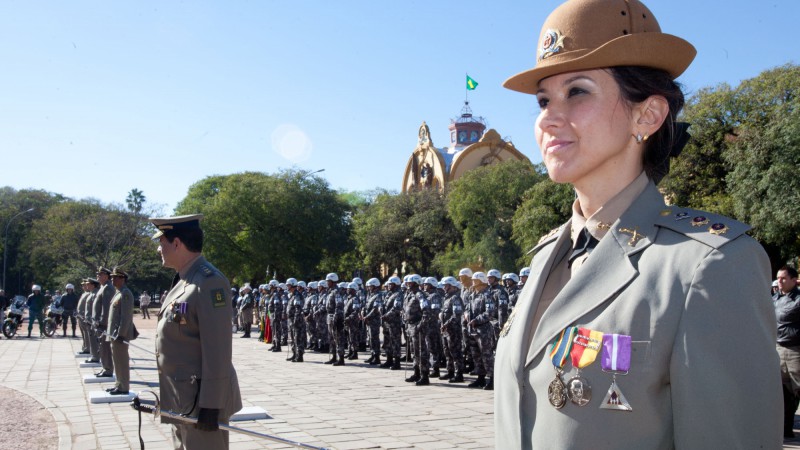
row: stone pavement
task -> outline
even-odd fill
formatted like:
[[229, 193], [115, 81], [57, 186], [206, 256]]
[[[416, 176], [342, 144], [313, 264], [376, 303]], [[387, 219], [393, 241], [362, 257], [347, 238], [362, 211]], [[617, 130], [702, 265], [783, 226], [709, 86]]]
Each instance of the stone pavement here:
[[[304, 364], [285, 361], [286, 353], [278, 354], [267, 351], [269, 346], [252, 339], [240, 339], [236, 333], [233, 339], [234, 364], [239, 377], [244, 406], [257, 406], [266, 409], [270, 417], [265, 420], [236, 422], [231, 425], [313, 445], [339, 449], [381, 448], [388, 449], [417, 448], [423, 449], [474, 448], [493, 448], [493, 396], [491, 391], [468, 389], [465, 385], [432, 380], [430, 386], [418, 387], [403, 381], [410, 372], [374, 368], [364, 364], [365, 356], [340, 368], [322, 364], [329, 356], [312, 352], [306, 354]], [[137, 413], [127, 403], [91, 404], [88, 397], [90, 391], [102, 390], [111, 384], [82, 384], [83, 375], [94, 373], [97, 369], [78, 367], [83, 360], [73, 354], [80, 350], [80, 339], [64, 338], [42, 339], [16, 337], [12, 340], [0, 339], [0, 383], [34, 397], [52, 413], [58, 426], [60, 450], [121, 449], [139, 449]], [[153, 349], [155, 318], [146, 321], [136, 317], [136, 325], [142, 334], [131, 345], [131, 389], [135, 391], [150, 389], [159, 392]], [[152, 416], [142, 415], [142, 435], [147, 449], [171, 449], [169, 426], [154, 423]], [[289, 446], [231, 432], [231, 450], [292, 448]]]

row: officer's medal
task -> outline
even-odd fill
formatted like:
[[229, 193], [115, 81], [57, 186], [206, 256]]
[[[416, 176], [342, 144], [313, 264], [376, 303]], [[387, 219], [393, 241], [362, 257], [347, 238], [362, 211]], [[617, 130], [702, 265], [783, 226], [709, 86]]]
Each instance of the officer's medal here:
[[611, 385], [604, 399], [600, 406], [601, 409], [608, 409], [626, 411], [632, 411], [632, 408], [624, 396], [616, 383], [616, 374], [626, 375], [630, 368], [631, 346], [631, 337], [626, 335], [610, 334], [605, 334], [602, 339], [602, 349], [601, 364], [603, 372], [611, 372], [613, 376]]
[[566, 362], [577, 330], [576, 327], [567, 327], [562, 331], [557, 339], [553, 342], [550, 353], [550, 357], [557, 375], [549, 385], [548, 390], [548, 399], [550, 403], [554, 408], [559, 409], [565, 405], [568, 397], [567, 393], [567, 389], [561, 378], [563, 371], [563, 367]]
[[567, 382], [567, 393], [571, 402], [579, 406], [584, 406], [588, 404], [592, 397], [592, 389], [587, 379], [581, 376], [580, 370], [594, 362], [598, 354], [601, 347], [603, 333], [585, 328], [578, 328], [575, 336], [573, 340], [573, 345], [570, 353], [572, 364], [577, 370], [576, 375]]

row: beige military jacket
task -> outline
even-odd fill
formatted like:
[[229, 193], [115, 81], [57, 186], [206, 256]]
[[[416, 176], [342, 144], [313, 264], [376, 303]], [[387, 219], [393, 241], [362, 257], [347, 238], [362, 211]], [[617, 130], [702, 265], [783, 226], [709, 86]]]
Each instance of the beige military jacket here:
[[[156, 354], [159, 377], [162, 409], [197, 417], [200, 408], [220, 409], [219, 420], [225, 421], [242, 406], [237, 376], [232, 363], [232, 344], [230, 298], [231, 292], [229, 282], [221, 272], [200, 256], [180, 273], [180, 279], [167, 295], [159, 312], [156, 339]], [[163, 416], [162, 423], [178, 423]]]
[[93, 304], [93, 312], [92, 316], [95, 321], [99, 322], [100, 326], [107, 327], [110, 308], [111, 299], [115, 296], [116, 290], [110, 280], [108, 282], [100, 287], [95, 297]]
[[76, 313], [77, 317], [81, 319], [85, 319], [85, 314], [87, 301], [91, 296], [91, 291], [83, 292], [83, 293], [79, 299], [77, 306]]
[[99, 292], [99, 288], [89, 291], [89, 296], [86, 301], [85, 308], [85, 319], [87, 323], [91, 324], [94, 319], [94, 306], [95, 302], [98, 298], [97, 293]]
[[[776, 326], [769, 295], [770, 265], [760, 245], [744, 233], [749, 227], [724, 217], [678, 207], [667, 207], [655, 186], [651, 183], [612, 226], [574, 277], [569, 280], [542, 315], [536, 330], [530, 326], [546, 280], [555, 262], [571, 249], [569, 222], [537, 246], [531, 264], [531, 275], [521, 292], [513, 314], [499, 340], [495, 362], [495, 434], [497, 449], [626, 449], [781, 448], [782, 399], [778, 358], [775, 350]], [[579, 326], [603, 332], [630, 335], [633, 342], [629, 374], [617, 377], [617, 384], [633, 411], [600, 409], [613, 377], [601, 370], [600, 358], [580, 372], [594, 390], [590, 402], [582, 407], [569, 402], [561, 409], [553, 408], [548, 399], [548, 388], [556, 373], [548, 355], [548, 347], [566, 326]], [[565, 382], [575, 375], [575, 369], [568, 361], [562, 378]]]
[[132, 293], [126, 285], [121, 290], [117, 290], [111, 301], [108, 326], [106, 339], [110, 342], [114, 340], [114, 337], [120, 337], [126, 341], [134, 340], [133, 331], [133, 318], [134, 298]]

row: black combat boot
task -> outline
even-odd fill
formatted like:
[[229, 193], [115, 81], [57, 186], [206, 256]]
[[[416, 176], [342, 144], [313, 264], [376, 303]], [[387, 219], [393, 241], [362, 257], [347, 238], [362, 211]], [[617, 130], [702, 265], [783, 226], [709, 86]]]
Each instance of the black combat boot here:
[[358, 360], [358, 353], [355, 351], [354, 351], [349, 355], [348, 360]]
[[303, 354], [301, 354], [296, 357], [297, 358], [292, 359], [292, 362], [303, 362]]
[[420, 380], [421, 379], [420, 370], [417, 366], [416, 368], [415, 366], [414, 373], [411, 377], [405, 379], [406, 382], [416, 382]]
[[294, 361], [295, 357], [296, 359], [296, 355], [293, 351], [292, 355], [287, 357], [286, 360], [289, 361]]
[[27, 336], [29, 339], [31, 336], [31, 330], [29, 330]]
[[455, 376], [447, 381], [450, 383], [459, 383], [464, 382], [463, 373], [459, 370], [455, 371]]
[[442, 380], [449, 380], [455, 376], [453, 370], [448, 370], [448, 372], [446, 374], [439, 376], [439, 379]]
[[430, 384], [429, 377], [427, 374], [422, 374], [421, 378], [417, 381], [416, 380], [415, 385], [420, 386], [428, 385]]
[[393, 364], [393, 358], [390, 356], [388, 356], [386, 362], [380, 365], [381, 368], [390, 368]]
[[333, 363], [333, 366], [341, 366], [345, 365], [344, 356], [345, 355], [340, 355], [337, 361]]
[[378, 354], [373, 357], [371, 362], [368, 363], [371, 365], [381, 365], [380, 355]]
[[278, 353], [282, 352], [282, 350], [280, 344], [278, 344], [278, 345], [274, 351]]
[[483, 389], [486, 390], [493, 390], [493, 376], [491, 377], [489, 377], [487, 382]]
[[432, 377], [436, 377], [436, 378], [440, 377], [440, 369], [437, 367], [431, 371], [429, 376]]
[[390, 367], [390, 370], [401, 370], [401, 363], [400, 359], [395, 359]]
[[337, 359], [335, 354], [331, 356], [331, 358], [327, 361], [323, 363], [325, 364], [333, 364], [337, 362]]
[[374, 355], [373, 354], [370, 358], [365, 361], [365, 363], [369, 364], [371, 365], [374, 359]]
[[477, 379], [468, 385], [468, 387], [473, 388], [482, 388], [486, 386], [486, 384], [485, 375], [479, 375]]

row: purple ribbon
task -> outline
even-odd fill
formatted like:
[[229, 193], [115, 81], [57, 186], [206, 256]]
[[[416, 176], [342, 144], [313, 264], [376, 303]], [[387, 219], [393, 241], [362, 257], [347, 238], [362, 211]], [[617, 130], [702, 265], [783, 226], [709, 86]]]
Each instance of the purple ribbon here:
[[621, 372], [628, 372], [630, 368], [631, 348], [631, 336], [616, 334], [604, 334], [602, 345], [603, 349], [601, 359], [602, 370], [606, 371]]

